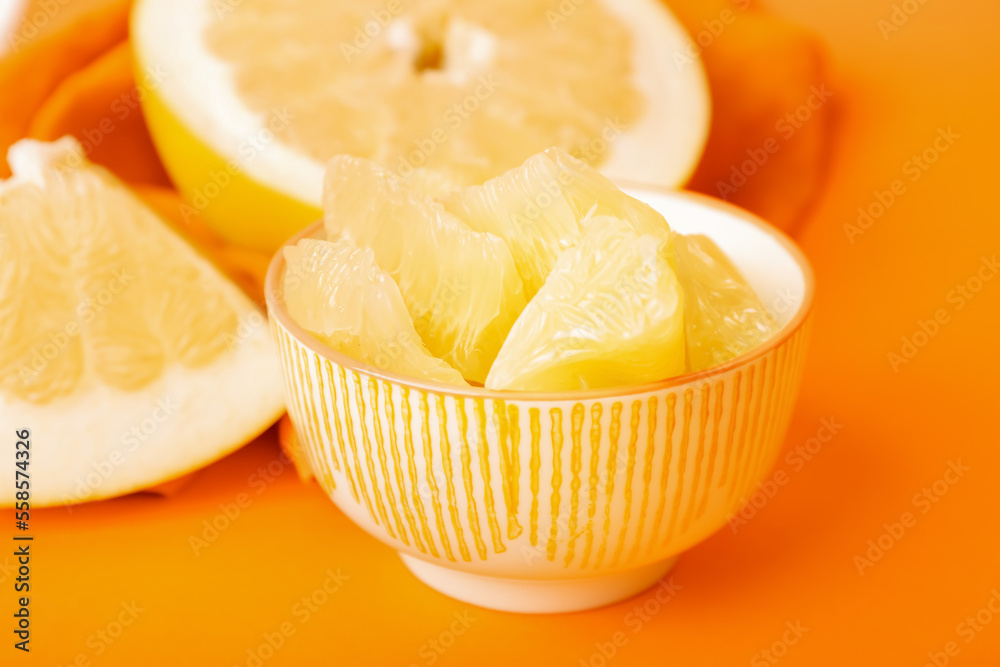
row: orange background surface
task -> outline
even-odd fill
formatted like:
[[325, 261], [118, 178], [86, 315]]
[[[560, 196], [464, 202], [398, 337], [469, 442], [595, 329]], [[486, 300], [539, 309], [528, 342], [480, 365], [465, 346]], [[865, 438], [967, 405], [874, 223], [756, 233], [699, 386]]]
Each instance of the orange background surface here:
[[[281, 460], [274, 431], [202, 473], [170, 499], [143, 494], [116, 500], [33, 512], [33, 635], [29, 660], [11, 649], [13, 556], [0, 553], [0, 664], [191, 665], [768, 665], [761, 651], [781, 642], [788, 623], [808, 629], [775, 660], [783, 665], [925, 665], [975, 666], [1000, 664], [1000, 613], [981, 612], [1000, 588], [1000, 400], [1000, 276], [984, 282], [979, 292], [961, 302], [954, 291], [1000, 250], [997, 208], [1000, 100], [999, 3], [989, 0], [906, 0], [914, 15], [884, 39], [878, 23], [893, 13], [893, 1], [846, 0], [834, 3], [768, 0], [771, 11], [817, 30], [827, 43], [832, 65], [825, 83], [834, 93], [839, 130], [824, 194], [795, 234], [817, 270], [818, 306], [806, 375], [779, 469], [788, 479], [744, 524], [724, 529], [683, 556], [671, 576], [680, 590], [662, 606], [648, 593], [607, 608], [576, 614], [536, 617], [493, 612], [452, 601], [415, 581], [392, 550], [364, 534]], [[853, 243], [845, 229], [898, 178], [906, 189]], [[948, 318], [910, 360], [894, 369], [888, 358], [942, 308]], [[190, 542], [214, 517], [243, 499], [239, 514], [196, 554]], [[936, 136], [950, 129], [958, 138], [915, 178], [913, 155], [932, 154]], [[842, 426], [806, 461], [794, 452], [820, 433], [824, 418]], [[294, 631], [275, 652], [259, 648], [282, 627]], [[860, 573], [858, 562], [880, 538], [887, 549]], [[329, 569], [347, 577], [333, 594], [320, 594]], [[968, 469], [944, 483], [951, 463]], [[914, 515], [909, 527], [893, 527], [907, 511]], [[618, 636], [613, 658], [600, 655]], [[3, 512], [0, 526], [12, 526], [10, 512]], [[936, 501], [919, 498], [926, 488]]]

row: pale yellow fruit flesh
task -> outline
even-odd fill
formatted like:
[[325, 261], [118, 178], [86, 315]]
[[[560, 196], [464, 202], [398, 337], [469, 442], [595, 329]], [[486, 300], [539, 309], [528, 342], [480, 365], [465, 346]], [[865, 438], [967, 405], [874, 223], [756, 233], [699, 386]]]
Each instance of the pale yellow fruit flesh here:
[[507, 246], [496, 236], [474, 231], [432, 199], [415, 192], [372, 161], [340, 155], [329, 163], [324, 186], [324, 223], [331, 240], [344, 238], [359, 247], [373, 249], [376, 263], [396, 281], [419, 335], [432, 353], [460, 371], [465, 378], [478, 382], [484, 381], [489, 368], [513, 322], [525, 304], [522, 284]]
[[322, 163], [339, 153], [374, 159], [401, 177], [414, 179], [440, 191], [459, 185], [480, 183], [520, 164], [525, 157], [554, 144], [599, 163], [605, 156], [585, 148], [609, 126], [627, 127], [642, 114], [646, 102], [632, 82], [632, 30], [599, 2], [572, 3], [570, 14], [548, 0], [458, 0], [386, 4], [383, 0], [300, 0], [291, 4], [262, 0], [244, 0], [211, 21], [204, 36], [210, 52], [233, 68], [237, 93], [248, 109], [269, 116], [287, 108], [293, 118], [277, 131], [279, 140]]
[[753, 349], [768, 339], [778, 328], [774, 320], [763, 306], [753, 289], [721, 249], [708, 236], [674, 234], [673, 241], [677, 273], [685, 294], [685, 314], [688, 366], [689, 371], [700, 371], [716, 366]]
[[[226, 335], [237, 330], [237, 313], [224, 292], [215, 288], [219, 278], [210, 276], [180, 254], [163, 250], [174, 239], [155, 215], [103, 169], [84, 164], [82, 149], [70, 139], [53, 144], [23, 143], [11, 148], [10, 161], [14, 176], [0, 186], [0, 218], [4, 242], [0, 243], [0, 354], [0, 389], [9, 397], [41, 404], [74, 391], [86, 375], [121, 391], [138, 391], [160, 376], [171, 363], [195, 369], [209, 364], [226, 350]], [[37, 151], [45, 151], [47, 162], [39, 169]], [[59, 352], [48, 354], [49, 345]]]
[[327, 345], [363, 363], [413, 378], [436, 381], [456, 385], [467, 385], [458, 371], [429, 353], [417, 333], [397, 285], [390, 276], [378, 267], [371, 249], [359, 249], [344, 241], [333, 242], [304, 238], [297, 245], [284, 247], [286, 267], [283, 285], [283, 294], [289, 314], [304, 328]]
[[[38, 446], [31, 452], [32, 500], [37, 507], [82, 502], [141, 490], [188, 473], [219, 458], [255, 438], [284, 412], [280, 372], [264, 314], [233, 284], [106, 171], [87, 162], [78, 143], [68, 137], [51, 144], [25, 139], [11, 147], [8, 158], [14, 176], [0, 183], [0, 378], [0, 424], [5, 430], [28, 429]], [[14, 505], [14, 486], [0, 486], [0, 506]], [[12, 440], [0, 452], [15, 461]]]
[[550, 148], [527, 159], [522, 165], [480, 185], [469, 186], [452, 194], [443, 201], [446, 208], [477, 230], [493, 234], [504, 240], [510, 248], [529, 299], [535, 295], [545, 281], [559, 254], [579, 241], [585, 221], [589, 216], [610, 215], [628, 221], [639, 231], [670, 231], [663, 217], [647, 205], [625, 194], [595, 169], [557, 148]]
[[576, 245], [561, 253], [546, 281], [515, 323], [495, 362], [485, 383], [487, 388], [529, 391], [562, 391], [632, 385], [659, 380], [685, 371], [684, 330], [684, 295], [668, 259], [669, 236], [667, 231], [638, 234], [630, 223], [604, 215], [590, 220]]

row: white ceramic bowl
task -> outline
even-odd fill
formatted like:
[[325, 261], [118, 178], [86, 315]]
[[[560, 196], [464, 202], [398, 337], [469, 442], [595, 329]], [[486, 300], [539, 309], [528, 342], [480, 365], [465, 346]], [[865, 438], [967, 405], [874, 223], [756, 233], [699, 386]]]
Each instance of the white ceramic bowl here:
[[[781, 447], [799, 384], [813, 294], [813, 278], [807, 260], [787, 237], [749, 213], [707, 197], [687, 193], [628, 190], [661, 212], [676, 231], [706, 233], [732, 258], [783, 327], [765, 345], [714, 369], [641, 386], [549, 394], [463, 389], [409, 379], [362, 364], [323, 345], [296, 324], [282, 305], [283, 255], [277, 253], [266, 277], [269, 313], [284, 373], [289, 414], [317, 480], [338, 507], [367, 532], [398, 550], [406, 566], [422, 581], [449, 596], [484, 607], [521, 612], [573, 611], [607, 604], [640, 592], [666, 574], [679, 554], [717, 530], [768, 470]], [[318, 224], [289, 241], [322, 232]]]

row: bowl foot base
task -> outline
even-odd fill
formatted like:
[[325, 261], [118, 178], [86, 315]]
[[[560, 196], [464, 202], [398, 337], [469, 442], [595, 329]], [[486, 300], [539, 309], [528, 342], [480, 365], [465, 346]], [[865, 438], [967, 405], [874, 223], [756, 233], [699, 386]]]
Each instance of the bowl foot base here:
[[400, 554], [404, 564], [420, 581], [447, 596], [485, 608], [518, 613], [554, 613], [579, 611], [607, 605], [633, 596], [652, 586], [674, 566], [677, 556], [638, 568], [595, 577], [555, 580], [500, 578], [467, 573], [432, 564], [406, 554]]

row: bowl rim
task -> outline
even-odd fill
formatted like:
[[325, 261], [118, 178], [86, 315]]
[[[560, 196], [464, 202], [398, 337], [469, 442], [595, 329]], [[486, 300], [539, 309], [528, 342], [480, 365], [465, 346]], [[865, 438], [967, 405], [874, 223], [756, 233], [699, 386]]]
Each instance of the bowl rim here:
[[561, 402], [640, 395], [691, 384], [700, 380], [708, 381], [754, 361], [781, 345], [801, 328], [812, 311], [814, 303], [815, 279], [811, 265], [803, 252], [792, 239], [779, 229], [752, 213], [732, 204], [701, 193], [618, 181], [615, 185], [634, 191], [643, 191], [690, 200], [739, 218], [763, 231], [776, 240], [795, 262], [802, 273], [804, 285], [804, 294], [799, 308], [790, 320], [763, 344], [724, 363], [702, 371], [694, 371], [647, 383], [610, 387], [552, 392], [509, 390], [493, 390], [478, 386], [461, 387], [431, 380], [418, 379], [378, 368], [355, 359], [326, 345], [297, 324], [285, 307], [278, 279], [285, 267], [284, 248], [310, 236], [324, 224], [322, 219], [308, 226], [285, 241], [275, 252], [268, 267], [264, 289], [268, 314], [299, 342], [324, 358], [342, 367], [412, 389], [464, 398], [502, 400]]

